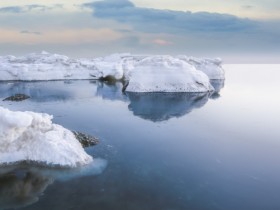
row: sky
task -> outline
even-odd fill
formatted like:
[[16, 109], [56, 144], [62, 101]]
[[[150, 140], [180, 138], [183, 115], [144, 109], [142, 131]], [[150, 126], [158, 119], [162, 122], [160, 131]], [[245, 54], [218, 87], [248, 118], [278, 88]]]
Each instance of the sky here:
[[97, 1], [75, 0], [48, 1], [44, 0], [10, 0], [8, 1], [0, 1], [0, 55], [21, 55], [33, 52], [39, 52], [43, 50], [53, 53], [65, 54], [71, 57], [89, 57], [102, 56], [115, 53], [129, 52], [135, 54], [169, 54], [173, 55], [184, 54], [191, 56], [206, 57], [220, 57], [227, 63], [280, 63], [280, 0], [274, 0], [164, 0], [101, 0]]

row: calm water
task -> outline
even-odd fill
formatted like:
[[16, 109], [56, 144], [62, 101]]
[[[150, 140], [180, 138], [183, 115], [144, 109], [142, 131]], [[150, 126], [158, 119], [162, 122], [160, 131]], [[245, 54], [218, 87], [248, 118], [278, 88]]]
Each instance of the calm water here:
[[[69, 129], [81, 131], [99, 137], [101, 143], [97, 146], [88, 148], [87, 152], [96, 158], [95, 164], [82, 169], [66, 170], [26, 167], [13, 167], [0, 169], [0, 208], [47, 209], [144, 210], [213, 210], [217, 209], [228, 210], [269, 210], [280, 209], [280, 82], [280, 65], [226, 65], [226, 80], [224, 84], [219, 81], [212, 81], [217, 90], [214, 94], [135, 94], [122, 95], [121, 84], [111, 85], [94, 81], [63, 81], [26, 83], [22, 82], [0, 83], [0, 105], [13, 110], [28, 110], [52, 114], [55, 122]], [[4, 102], [2, 99], [15, 93], [24, 93], [30, 95], [31, 99], [21, 102]]]

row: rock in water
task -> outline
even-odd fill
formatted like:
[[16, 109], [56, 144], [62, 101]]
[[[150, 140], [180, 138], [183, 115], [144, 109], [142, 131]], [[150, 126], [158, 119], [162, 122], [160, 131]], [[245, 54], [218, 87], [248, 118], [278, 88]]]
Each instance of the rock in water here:
[[2, 101], [22, 101], [30, 98], [31, 97], [24, 94], [16, 94], [14, 95], [6, 98]]
[[91, 146], [96, 145], [100, 142], [99, 141], [98, 139], [94, 137], [80, 132], [74, 131], [72, 131], [76, 138], [82, 145], [83, 147], [87, 147]]

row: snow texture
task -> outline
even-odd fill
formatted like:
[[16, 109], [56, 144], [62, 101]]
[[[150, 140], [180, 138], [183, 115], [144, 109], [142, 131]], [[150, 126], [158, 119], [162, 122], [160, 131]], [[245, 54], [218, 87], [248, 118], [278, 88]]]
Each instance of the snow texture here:
[[169, 56], [152, 56], [124, 54], [115, 54], [104, 57], [88, 59], [71, 59], [64, 55], [52, 54], [43, 51], [40, 53], [33, 53], [26, 56], [17, 57], [13, 56], [0, 56], [0, 80], [4, 81], [19, 80], [29, 81], [48, 80], [90, 79], [112, 78], [118, 80], [125, 80], [129, 82], [126, 90], [130, 92], [206, 92], [214, 90], [208, 79], [225, 79], [224, 72], [221, 66], [221, 59], [201, 59], [184, 56], [184, 55], [175, 57]]
[[30, 112], [16, 112], [0, 107], [0, 164], [10, 164], [23, 161], [34, 162], [42, 164], [63, 166], [68, 167], [74, 167], [87, 164], [92, 161], [92, 157], [87, 154], [82, 147], [71, 131], [68, 130], [59, 125], [52, 123], [52, 116], [47, 114]]

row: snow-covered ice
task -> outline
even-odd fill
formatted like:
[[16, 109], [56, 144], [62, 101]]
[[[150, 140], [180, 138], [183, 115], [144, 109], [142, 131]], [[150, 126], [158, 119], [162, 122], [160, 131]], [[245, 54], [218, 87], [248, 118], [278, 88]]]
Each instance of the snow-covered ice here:
[[28, 161], [51, 165], [56, 165], [70, 167], [74, 167], [87, 164], [92, 161], [92, 157], [87, 154], [82, 147], [71, 131], [68, 130], [59, 125], [52, 123], [52, 116], [42, 113], [11, 111], [7, 109], [0, 107], [0, 164], [10, 164], [23, 161]]
[[135, 68], [129, 72], [128, 81], [129, 81], [128, 85], [126, 89], [127, 92], [207, 92], [213, 90], [208, 77], [202, 72], [195, 69], [195, 67], [181, 60], [174, 58], [170, 56], [152, 56], [144, 59], [140, 61], [135, 64]]
[[43, 51], [42, 53], [34, 53], [24, 56], [17, 57], [13, 56], [0, 56], [0, 80], [4, 81], [17, 80], [31, 81], [44, 80], [58, 80], [81, 79], [93, 79], [112, 78], [118, 80], [125, 80], [129, 82], [127, 91], [134, 92], [206, 92], [214, 90], [209, 83], [209, 79], [224, 79], [224, 71], [221, 66], [221, 59], [202, 59], [184, 56], [164, 56], [160, 55], [152, 56], [124, 54], [115, 54], [104, 57], [88, 59], [71, 59], [64, 55], [52, 54]]
[[191, 57], [188, 57], [184, 55], [180, 56], [178, 56], [179, 59], [184, 61], [192, 65], [198, 70], [204, 72], [211, 80], [214, 79], [218, 79], [220, 80], [225, 79], [225, 74], [223, 69], [221, 65], [222, 64], [222, 60], [220, 58], [212, 59], [207, 59], [209, 58], [203, 59]]
[[4, 56], [0, 57], [0, 73], [1, 77], [0, 80], [23, 80], [27, 81], [48, 80], [53, 80], [76, 79], [92, 79], [97, 77], [97, 70], [93, 61], [87, 60], [79, 59], [81, 60], [71, 59], [64, 55], [52, 54], [45, 52], [41, 53], [33, 53], [26, 56], [17, 57], [13, 56]]

